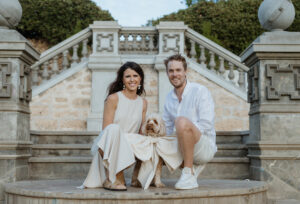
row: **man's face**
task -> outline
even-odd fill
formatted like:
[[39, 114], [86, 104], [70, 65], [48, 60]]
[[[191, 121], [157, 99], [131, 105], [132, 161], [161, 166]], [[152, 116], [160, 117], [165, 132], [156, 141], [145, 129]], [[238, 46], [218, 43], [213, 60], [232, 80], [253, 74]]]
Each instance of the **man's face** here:
[[184, 69], [183, 65], [181, 61], [171, 60], [168, 64], [167, 74], [171, 84], [176, 88], [180, 88], [180, 87], [184, 86], [186, 79], [186, 71]]

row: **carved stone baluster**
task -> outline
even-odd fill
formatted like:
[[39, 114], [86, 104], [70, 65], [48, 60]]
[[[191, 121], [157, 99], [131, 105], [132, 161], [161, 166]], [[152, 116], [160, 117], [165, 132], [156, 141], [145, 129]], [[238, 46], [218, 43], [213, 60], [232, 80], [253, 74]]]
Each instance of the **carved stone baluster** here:
[[200, 64], [204, 67], [206, 68], [206, 63], [205, 50], [204, 46], [200, 45], [200, 50], [201, 52], [199, 60], [200, 60]]
[[59, 72], [58, 64], [57, 59], [58, 61], [58, 56], [56, 56], [53, 58], [52, 73], [55, 75], [57, 75]]
[[88, 55], [88, 51], [87, 47], [88, 39], [84, 39], [86, 40], [83, 40], [82, 44], [83, 48], [82, 49], [82, 53], [81, 53], [83, 57], [82, 56], [82, 60], [86, 60]]
[[220, 61], [219, 68], [219, 73], [223, 76], [225, 72], [224, 62], [224, 58], [220, 56], [219, 57], [219, 63]]
[[122, 35], [124, 36], [124, 51], [128, 51], [129, 49], [128, 39], [129, 35], [127, 34]]
[[132, 34], [133, 41], [132, 42], [133, 44], [132, 45], [133, 51], [137, 51], [139, 47], [138, 48], [137, 40], [137, 36], [139, 35], [135, 34]]
[[69, 65], [68, 56], [69, 51], [67, 50], [66, 49], [63, 53], [63, 59], [62, 64], [63, 70], [66, 70], [67, 69]]
[[74, 45], [76, 46], [73, 46], [73, 51], [72, 62], [71, 66], [73, 66], [77, 64], [78, 64], [78, 60], [79, 60], [77, 52], [79, 46], [78, 45]]
[[154, 39], [153, 41], [154, 36], [155, 35], [151, 34], [149, 36], [149, 46], [148, 44], [149, 51], [153, 51], [155, 47], [154, 46]]
[[215, 61], [215, 54], [211, 51], [209, 51], [210, 57], [209, 67], [211, 71], [215, 71], [216, 64]]
[[228, 76], [229, 80], [231, 80], [231, 82], [234, 78], [234, 70], [233, 72], [234, 68], [234, 65], [233, 64], [229, 62], [229, 66], [230, 70]]
[[245, 84], [244, 71], [240, 68], [238, 69], [239, 73], [239, 77], [238, 82], [240, 88], [244, 89], [245, 88]]
[[192, 59], [196, 59], [196, 54], [195, 45], [195, 41], [194, 41], [190, 39], [191, 46], [190, 55]]
[[39, 79], [38, 75], [38, 71], [39, 67], [37, 67], [33, 69], [32, 72], [32, 85], [34, 86], [38, 86]]
[[42, 80], [44, 81], [48, 80], [50, 76], [48, 70], [49, 63], [46, 61], [46, 63], [45, 61], [43, 65]]
[[142, 51], [146, 51], [146, 41], [145, 43], [146, 39], [146, 35], [144, 34], [142, 34], [140, 35], [141, 39], [140, 50]]

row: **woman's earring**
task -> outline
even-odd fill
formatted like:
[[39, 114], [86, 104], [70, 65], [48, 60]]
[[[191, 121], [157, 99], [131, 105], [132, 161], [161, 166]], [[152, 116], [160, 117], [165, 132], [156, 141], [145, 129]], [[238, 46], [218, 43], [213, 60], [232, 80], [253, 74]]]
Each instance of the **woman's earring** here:
[[141, 89], [141, 85], [138, 85], [138, 90], [140, 90]]
[[125, 89], [125, 85], [123, 83], [123, 91]]

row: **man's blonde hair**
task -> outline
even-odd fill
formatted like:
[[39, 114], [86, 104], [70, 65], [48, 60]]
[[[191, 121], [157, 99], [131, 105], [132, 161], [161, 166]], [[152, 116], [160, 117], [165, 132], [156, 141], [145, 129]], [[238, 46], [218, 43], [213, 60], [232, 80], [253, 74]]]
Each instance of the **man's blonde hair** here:
[[182, 62], [185, 72], [187, 70], [187, 66], [186, 59], [182, 56], [180, 54], [176, 54], [174, 55], [173, 55], [164, 60], [164, 63], [166, 67], [166, 71], [168, 72], [168, 63], [171, 61], [178, 61]]

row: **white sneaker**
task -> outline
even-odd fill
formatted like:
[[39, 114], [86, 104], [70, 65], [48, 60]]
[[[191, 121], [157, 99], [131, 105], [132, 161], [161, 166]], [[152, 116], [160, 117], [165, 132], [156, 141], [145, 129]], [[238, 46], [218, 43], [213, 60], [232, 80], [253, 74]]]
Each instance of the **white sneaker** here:
[[198, 188], [198, 185], [196, 176], [193, 175], [191, 171], [191, 168], [185, 167], [182, 171], [181, 177], [180, 178], [175, 185], [176, 190], [177, 189], [184, 190]]

